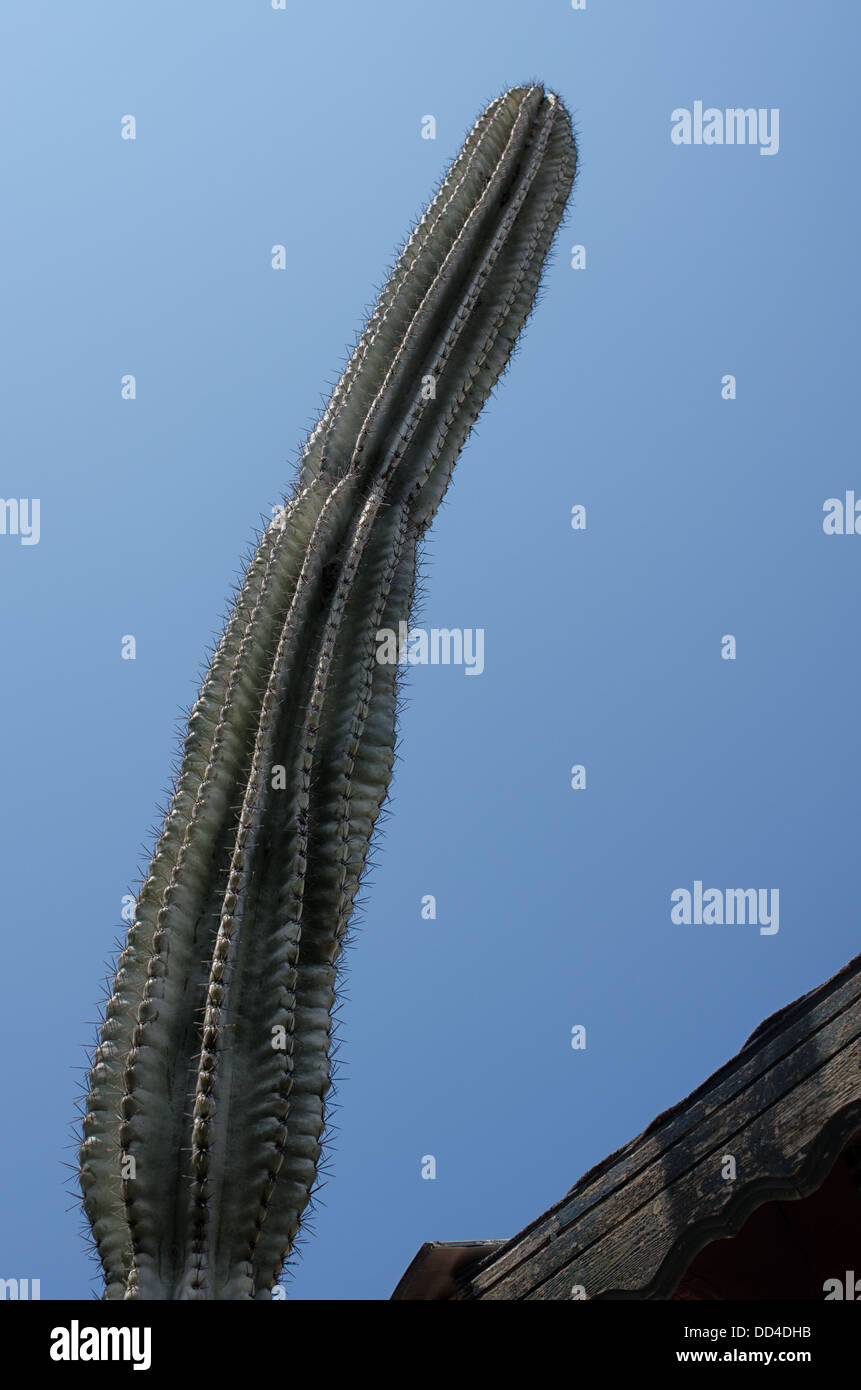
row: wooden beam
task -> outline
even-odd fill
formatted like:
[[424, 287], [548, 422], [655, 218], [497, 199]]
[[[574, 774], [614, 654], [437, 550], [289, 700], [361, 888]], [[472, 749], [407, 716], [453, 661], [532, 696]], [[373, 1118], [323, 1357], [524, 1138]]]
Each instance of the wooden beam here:
[[[508, 1241], [454, 1245], [429, 1244], [422, 1248], [392, 1297], [518, 1300], [571, 1299], [668, 1299], [695, 1255], [713, 1240], [735, 1234], [753, 1209], [770, 1200], [801, 1198], [816, 1190], [861, 1123], [861, 955], [830, 980], [765, 1020], [736, 1055], [682, 1102], [657, 1117], [641, 1135], [586, 1173], [561, 1201]], [[728, 1157], [735, 1161], [735, 1178], [726, 1178]]]

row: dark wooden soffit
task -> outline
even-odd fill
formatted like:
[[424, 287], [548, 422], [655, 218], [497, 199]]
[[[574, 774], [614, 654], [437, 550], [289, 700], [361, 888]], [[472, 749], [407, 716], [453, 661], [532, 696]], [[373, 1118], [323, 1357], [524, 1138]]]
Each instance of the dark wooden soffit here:
[[459, 1277], [465, 1270], [474, 1268], [479, 1260], [500, 1248], [503, 1240], [482, 1240], [458, 1243], [452, 1242], [427, 1242], [422, 1246], [399, 1282], [390, 1298], [398, 1300], [449, 1300], [459, 1287]]
[[[861, 956], [857, 957], [827, 982], [766, 1019], [737, 1054], [682, 1102], [658, 1116], [643, 1133], [586, 1173], [561, 1201], [514, 1237], [455, 1272], [454, 1299], [548, 1300], [571, 1299], [578, 1285], [589, 1299], [664, 1299], [670, 1297], [694, 1256], [714, 1239], [735, 1235], [751, 1212], [767, 1201], [806, 1197], [821, 1185], [838, 1155], [861, 1126]], [[726, 1154], [735, 1158], [737, 1178], [728, 1181], [722, 1174]], [[422, 1297], [414, 1292], [396, 1292], [395, 1297]]]

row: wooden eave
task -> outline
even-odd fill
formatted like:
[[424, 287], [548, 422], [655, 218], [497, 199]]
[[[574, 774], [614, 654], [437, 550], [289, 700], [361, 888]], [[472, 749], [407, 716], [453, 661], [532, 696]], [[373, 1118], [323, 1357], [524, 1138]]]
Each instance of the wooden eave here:
[[501, 1239], [464, 1242], [427, 1242], [420, 1249], [399, 1282], [391, 1297], [397, 1300], [448, 1300], [459, 1289], [459, 1276], [466, 1270], [474, 1268], [479, 1260], [498, 1249], [504, 1243]]
[[[446, 1275], [453, 1287], [423, 1295], [417, 1275], [424, 1254], [420, 1251], [392, 1297], [399, 1298], [538, 1300], [572, 1299], [581, 1289], [587, 1299], [665, 1299], [671, 1297], [695, 1255], [713, 1241], [736, 1234], [753, 1210], [770, 1201], [805, 1198], [821, 1186], [838, 1156], [861, 1127], [861, 959], [859, 955], [833, 978], [764, 1020], [737, 1054], [680, 1103], [659, 1115], [639, 1136], [587, 1172], [564, 1198], [515, 1236], [478, 1257], [465, 1254]], [[731, 1181], [722, 1176], [724, 1155], [735, 1158], [737, 1176]], [[423, 1253], [442, 1248], [426, 1244]], [[451, 1247], [468, 1253], [469, 1245]]]

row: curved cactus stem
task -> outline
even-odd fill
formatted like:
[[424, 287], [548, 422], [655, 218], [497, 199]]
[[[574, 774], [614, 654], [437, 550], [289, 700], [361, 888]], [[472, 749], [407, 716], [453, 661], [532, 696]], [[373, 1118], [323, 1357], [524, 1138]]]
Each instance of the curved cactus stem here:
[[176, 789], [122, 953], [92, 1067], [80, 1155], [82, 1195], [105, 1272], [106, 1298], [246, 1299], [271, 1297], [316, 1182], [330, 1082], [330, 1040], [338, 960], [394, 761], [398, 667], [377, 661], [377, 633], [408, 619], [414, 589], [418, 545], [445, 492], [457, 456], [531, 312], [546, 257], [572, 187], [577, 158], [568, 114], [557, 98], [536, 86], [510, 89], [487, 107], [405, 245], [337, 387], [303, 451], [296, 493], [261, 538], [191, 717]]

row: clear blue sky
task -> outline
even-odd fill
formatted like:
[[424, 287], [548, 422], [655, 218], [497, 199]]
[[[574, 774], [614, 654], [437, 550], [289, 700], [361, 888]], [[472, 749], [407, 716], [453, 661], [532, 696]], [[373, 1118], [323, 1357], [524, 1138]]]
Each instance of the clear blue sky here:
[[[39, 544], [0, 534], [3, 926], [0, 1276], [41, 1278], [43, 1298], [88, 1296], [93, 1276], [61, 1165], [107, 962], [170, 781], [179, 710], [188, 703], [256, 527], [290, 482], [294, 460], [398, 247], [481, 108], [502, 88], [536, 79], [559, 92], [574, 112], [583, 160], [573, 206], [522, 347], [462, 457], [425, 554], [422, 624], [485, 629], [485, 673], [430, 666], [412, 669], [395, 785], [349, 961], [331, 1173], [295, 1266], [293, 1297], [386, 1299], [422, 1241], [510, 1236], [733, 1054], [763, 1017], [828, 977], [858, 951], [860, 537], [824, 535], [822, 503], [861, 485], [856, 439], [858, 283], [857, 72], [861, 11], [854, 2], [593, 0], [579, 13], [565, 0], [314, 3], [233, 0], [72, 5], [6, 0], [1, 15], [2, 497], [41, 499]], [[672, 144], [670, 113], [695, 103], [780, 110], [780, 149]], [[669, 894], [694, 885], [779, 889], [780, 929], [672, 924]], [[587, 506], [587, 530], [571, 531], [572, 505]], [[123, 374], [136, 375], [137, 400], [120, 399]], [[570, 789], [572, 764], [586, 765], [586, 790]], [[270, 268], [273, 244], [286, 245], [287, 270]], [[136, 636], [137, 660], [121, 660], [122, 635]], [[436, 895], [437, 920], [421, 919], [422, 895]], [[586, 1025], [587, 1049], [570, 1048], [572, 1025]], [[586, 269], [570, 268], [572, 244], [586, 245]], [[737, 376], [737, 399], [721, 399], [723, 375]], [[435, 1181], [419, 1176], [424, 1154], [437, 1158]], [[736, 636], [737, 659], [721, 659], [723, 635]], [[138, 122], [134, 143], [119, 136], [125, 114]], [[420, 138], [429, 113], [438, 138]]]

